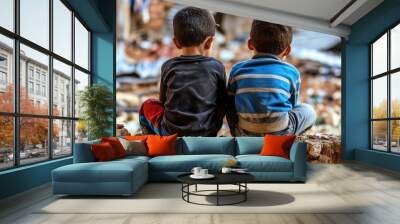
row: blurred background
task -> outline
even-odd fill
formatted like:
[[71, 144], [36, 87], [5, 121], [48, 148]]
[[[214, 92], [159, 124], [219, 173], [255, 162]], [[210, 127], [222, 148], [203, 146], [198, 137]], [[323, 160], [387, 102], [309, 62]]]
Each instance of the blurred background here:
[[[176, 4], [161, 0], [117, 0], [117, 54], [116, 58], [117, 64], [117, 123], [119, 128], [123, 127], [131, 134], [136, 134], [139, 128], [138, 121], [138, 111], [142, 102], [149, 98], [158, 98], [161, 65], [168, 59], [180, 55], [179, 50], [172, 44], [172, 19], [176, 12], [185, 6]], [[302, 83], [300, 95], [301, 102], [312, 104], [318, 115], [317, 123], [307, 134], [307, 139], [340, 139], [341, 109], [341, 39], [335, 36], [302, 30], [294, 30], [294, 34], [292, 46], [292, 55], [286, 60], [298, 68], [302, 76]], [[252, 52], [247, 49], [246, 41], [249, 35], [252, 19], [229, 15], [217, 12], [212, 12], [219, 26], [216, 34], [213, 51], [213, 56], [225, 64], [228, 77], [232, 65], [242, 60], [246, 60], [252, 56]], [[230, 135], [226, 122], [218, 135], [225, 136]]]

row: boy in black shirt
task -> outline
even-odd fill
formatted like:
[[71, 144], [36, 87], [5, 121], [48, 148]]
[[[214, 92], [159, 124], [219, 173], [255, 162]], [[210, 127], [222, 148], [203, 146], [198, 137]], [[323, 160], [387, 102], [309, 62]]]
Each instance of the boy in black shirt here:
[[174, 16], [173, 23], [174, 36], [173, 41], [177, 48], [181, 49], [183, 55], [171, 59], [164, 63], [161, 69], [161, 75], [160, 96], [159, 101], [152, 99], [145, 101], [140, 110], [139, 118], [141, 126], [144, 132], [162, 135], [178, 134], [178, 136], [216, 136], [221, 127], [224, 115], [224, 108], [226, 96], [225, 77], [225, 70], [223, 64], [210, 56], [216, 25], [212, 15], [206, 10], [192, 7], [188, 7], [181, 10]]

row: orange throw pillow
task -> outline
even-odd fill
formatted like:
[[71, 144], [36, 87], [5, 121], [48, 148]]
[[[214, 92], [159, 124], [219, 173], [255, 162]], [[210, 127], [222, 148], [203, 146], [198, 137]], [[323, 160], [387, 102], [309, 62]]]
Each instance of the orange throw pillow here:
[[115, 154], [115, 152], [111, 144], [107, 142], [103, 142], [103, 143], [96, 144], [92, 144], [91, 147], [91, 149], [97, 161], [101, 162], [113, 160], [117, 158], [117, 157]]
[[118, 158], [125, 157], [126, 155], [126, 151], [123, 146], [120, 142], [118, 138], [116, 137], [103, 137], [101, 140], [101, 142], [106, 142], [110, 143], [110, 144], [114, 150], [115, 154], [117, 157]]
[[260, 155], [265, 156], [278, 156], [283, 157], [289, 159], [290, 149], [296, 138], [296, 136], [294, 135], [280, 136], [269, 135], [265, 135], [264, 140], [264, 144], [262, 149]]
[[148, 136], [146, 141], [148, 149], [148, 156], [152, 157], [166, 155], [176, 155], [176, 144], [177, 134], [169, 136], [164, 136], [152, 135]]

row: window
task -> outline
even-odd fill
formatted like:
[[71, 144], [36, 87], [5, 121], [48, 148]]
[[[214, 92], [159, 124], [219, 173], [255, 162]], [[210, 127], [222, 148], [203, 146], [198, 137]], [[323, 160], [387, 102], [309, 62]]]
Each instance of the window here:
[[0, 86], [1, 84], [0, 88], [5, 88], [7, 84], [7, 56], [3, 54], [0, 53]]
[[[0, 34], [0, 92], [0, 113], [12, 113], [14, 110], [14, 80], [13, 75], [14, 77], [14, 72], [12, 66], [12, 62], [14, 47], [13, 39], [9, 38], [4, 35]], [[1, 0], [0, 7], [0, 22], [3, 15], [1, 15], [2, 11], [1, 7], [3, 3]], [[1, 159], [0, 162], [1, 165]], [[0, 137], [1, 139], [1, 134]]]
[[13, 17], [14, 19], [14, 0], [1, 0], [0, 3], [0, 26], [11, 31], [15, 30], [14, 29], [14, 22]]
[[49, 13], [45, 13], [49, 11], [49, 0], [34, 0], [36, 1], [28, 0], [20, 0], [20, 34], [25, 38], [47, 49], [49, 48]]
[[[64, 117], [72, 117], [72, 107], [71, 109], [72, 101], [72, 90], [64, 87], [65, 83], [70, 83], [72, 86], [72, 70], [71, 66], [65, 64], [55, 59], [53, 61], [53, 92], [54, 90], [53, 99], [53, 115], [60, 115]], [[61, 114], [60, 107], [64, 106], [67, 108], [64, 113]], [[64, 96], [66, 95], [71, 102], [65, 103]], [[58, 100], [59, 96], [61, 101]]]
[[371, 57], [371, 142], [371, 149], [396, 153], [400, 153], [400, 93], [398, 87], [400, 83], [400, 25], [398, 25], [391, 29], [390, 29], [370, 45]]
[[43, 86], [42, 84], [42, 91], [41, 92], [42, 96], [46, 97], [46, 86]]
[[72, 12], [59, 0], [53, 0], [53, 38], [54, 52], [59, 55], [71, 61], [72, 45], [72, 25], [71, 21], [72, 17]]
[[[74, 107], [79, 99], [78, 93], [85, 87], [90, 84], [90, 33], [84, 24], [63, 0], [18, 0], [19, 4], [14, 4], [14, 0], [0, 0], [0, 26], [5, 29], [0, 29], [0, 171], [3, 170], [71, 155], [73, 151], [73, 145], [77, 135], [76, 130], [82, 131], [78, 135], [85, 139], [85, 129], [77, 126], [79, 118], [79, 113], [73, 112], [78, 108]], [[5, 88], [1, 88], [2, 83], [6, 84]], [[14, 25], [14, 21], [20, 22]]]
[[[39, 81], [40, 81], [40, 71], [37, 67], [36, 72], [36, 80]], [[43, 60], [42, 59], [42, 61], [43, 61]], [[44, 61], [44, 63], [45, 63], [45, 62]]]
[[34, 85], [32, 81], [29, 81], [28, 84], [28, 92], [29, 94], [33, 94], [34, 92]]
[[32, 66], [29, 66], [29, 72], [28, 70], [29, 78], [29, 79], [33, 80], [34, 78], [34, 70]]
[[[75, 73], [75, 84], [74, 82], [75, 88], [75, 117], [79, 117], [81, 112], [80, 101], [80, 93], [88, 86], [90, 82], [89, 78], [89, 74], [76, 70]], [[85, 122], [79, 121], [77, 122], [76, 123], [76, 130], [75, 141], [78, 142], [87, 140], [88, 134], [87, 136], [87, 131]]]
[[[36, 94], [37, 96], [40, 95], [40, 84], [36, 84]], [[33, 96], [32, 95], [32, 97], [33, 97]]]
[[75, 20], [75, 63], [86, 69], [89, 69], [89, 33], [79, 20], [76, 17]]
[[6, 85], [7, 81], [7, 76], [6, 72], [0, 70], [0, 84], [2, 85]]
[[70, 120], [64, 120], [56, 119], [58, 120], [53, 120], [53, 151], [53, 157], [58, 157], [66, 155], [70, 155], [72, 152], [72, 121]]

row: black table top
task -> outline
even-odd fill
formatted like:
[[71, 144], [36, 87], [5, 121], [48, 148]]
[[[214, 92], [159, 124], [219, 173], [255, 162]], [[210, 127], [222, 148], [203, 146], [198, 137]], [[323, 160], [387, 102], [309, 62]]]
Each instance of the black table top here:
[[193, 173], [188, 173], [186, 174], [178, 175], [177, 180], [183, 183], [190, 184], [227, 184], [246, 183], [251, 182], [255, 180], [254, 176], [248, 173], [229, 173], [225, 174], [219, 173], [214, 173], [212, 174], [216, 177], [209, 179], [194, 179], [189, 176]]

